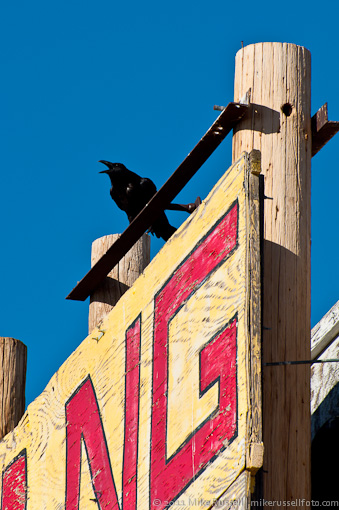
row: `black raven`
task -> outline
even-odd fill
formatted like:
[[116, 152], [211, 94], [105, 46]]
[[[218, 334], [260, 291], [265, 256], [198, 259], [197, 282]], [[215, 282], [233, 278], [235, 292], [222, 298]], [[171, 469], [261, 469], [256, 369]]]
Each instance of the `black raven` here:
[[[126, 212], [130, 223], [138, 214], [150, 200], [157, 191], [155, 184], [150, 179], [141, 177], [135, 173], [129, 170], [122, 163], [113, 163], [103, 160], [98, 161], [104, 164], [109, 168], [99, 173], [106, 173], [110, 177], [111, 183], [110, 195], [119, 208]], [[160, 237], [167, 241], [176, 230], [169, 222], [166, 216], [165, 212], [161, 212], [150, 228], [150, 232], [155, 234], [158, 238]]]

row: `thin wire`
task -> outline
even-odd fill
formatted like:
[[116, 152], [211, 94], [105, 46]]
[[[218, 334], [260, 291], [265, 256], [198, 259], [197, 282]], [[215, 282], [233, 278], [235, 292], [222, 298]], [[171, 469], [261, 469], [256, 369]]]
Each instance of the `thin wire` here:
[[314, 360], [309, 360], [291, 361], [273, 362], [263, 363], [264, 366], [277, 366], [294, 365], [305, 364], [324, 363], [335, 362], [339, 362], [339, 359], [328, 359], [322, 360], [316, 359]]

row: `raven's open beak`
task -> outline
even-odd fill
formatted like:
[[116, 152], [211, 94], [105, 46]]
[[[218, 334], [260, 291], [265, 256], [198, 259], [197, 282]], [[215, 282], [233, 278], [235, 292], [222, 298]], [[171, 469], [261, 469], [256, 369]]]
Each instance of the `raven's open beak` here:
[[102, 160], [97, 161], [104, 164], [108, 167], [108, 169], [98, 172], [100, 173], [108, 173], [109, 169], [109, 166], [107, 161], [103, 160]]

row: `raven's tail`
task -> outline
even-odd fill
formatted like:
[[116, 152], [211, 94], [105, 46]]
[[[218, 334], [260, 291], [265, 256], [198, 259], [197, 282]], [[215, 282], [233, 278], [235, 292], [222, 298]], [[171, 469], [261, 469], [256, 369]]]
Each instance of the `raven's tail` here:
[[170, 224], [164, 212], [152, 225], [151, 229], [150, 227], [150, 232], [158, 237], [163, 239], [166, 241], [170, 238], [177, 229]]
[[162, 230], [161, 234], [157, 236], [162, 238], [166, 241], [172, 236], [177, 229], [170, 224], [168, 222], [168, 226], [167, 228]]

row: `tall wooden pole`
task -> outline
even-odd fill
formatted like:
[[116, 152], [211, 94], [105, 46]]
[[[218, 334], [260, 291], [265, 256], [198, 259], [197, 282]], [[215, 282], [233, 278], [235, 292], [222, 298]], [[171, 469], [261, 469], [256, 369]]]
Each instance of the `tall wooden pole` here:
[[[237, 125], [233, 139], [233, 161], [237, 159], [242, 151], [260, 150], [262, 154], [262, 170], [265, 180], [263, 272], [263, 362], [269, 362], [310, 359], [310, 194], [311, 172], [311, 123], [310, 108], [311, 86], [311, 59], [309, 51], [302, 47], [284, 43], [259, 43], [242, 48], [236, 55], [235, 78], [235, 101], [239, 101], [250, 88], [252, 108], [249, 116]], [[263, 436], [265, 452], [262, 477], [263, 497], [267, 500], [291, 501], [297, 498], [310, 500], [310, 371], [308, 365], [263, 367]]]
[[0, 440], [8, 433], [14, 429], [23, 415], [25, 410], [25, 387], [26, 375], [27, 347], [20, 341], [16, 339], [8, 337], [0, 337], [0, 433]]
[[[89, 316], [89, 334], [98, 325], [105, 315], [107, 315], [120, 298], [133, 283], [143, 271], [150, 261], [150, 235], [144, 234], [135, 244], [112, 271], [108, 275], [106, 279], [93, 293], [90, 297]], [[93, 242], [92, 249], [91, 262], [92, 266], [102, 257], [119, 236], [121, 234], [114, 234], [101, 237]]]

